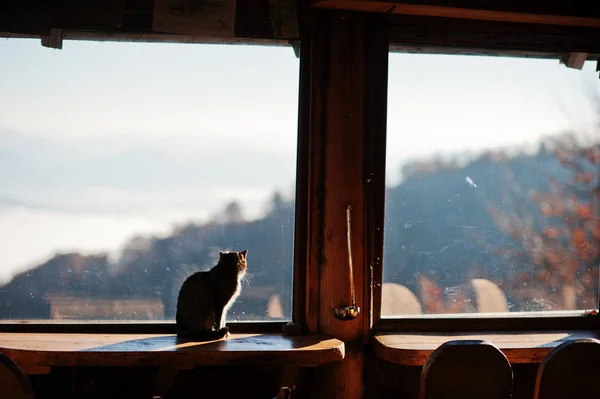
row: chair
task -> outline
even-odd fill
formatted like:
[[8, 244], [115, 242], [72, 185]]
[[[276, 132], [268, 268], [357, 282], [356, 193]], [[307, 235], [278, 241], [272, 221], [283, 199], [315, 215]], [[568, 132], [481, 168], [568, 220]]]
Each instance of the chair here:
[[282, 387], [280, 390], [279, 395], [272, 399], [289, 399], [291, 398], [292, 390], [288, 387]]
[[577, 399], [600, 398], [600, 386], [597, 381], [600, 376], [600, 341], [592, 338], [579, 338], [564, 342], [549, 352], [543, 360], [538, 369], [534, 393], [534, 399], [577, 398]]
[[420, 399], [446, 399], [450, 398], [473, 399], [507, 399], [512, 397], [513, 374], [512, 368], [505, 355], [494, 345], [490, 342], [481, 340], [454, 340], [443, 344], [435, 350], [427, 360], [421, 372], [420, 391]]
[[35, 399], [34, 391], [29, 380], [25, 374], [15, 362], [7, 356], [0, 352], [0, 399]]

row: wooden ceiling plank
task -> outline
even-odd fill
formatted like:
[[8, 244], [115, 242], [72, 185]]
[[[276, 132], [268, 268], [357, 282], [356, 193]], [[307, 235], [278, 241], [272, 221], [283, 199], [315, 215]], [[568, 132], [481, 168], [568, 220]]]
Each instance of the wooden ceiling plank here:
[[520, 23], [600, 28], [600, 18], [595, 18], [576, 16], [555, 15], [526, 13], [452, 7], [428, 5], [422, 5], [374, 0], [316, 0], [308, 5], [309, 8], [318, 9], [330, 9], [406, 15], [481, 20]]
[[269, 11], [271, 24], [273, 31], [273, 38], [278, 39], [297, 39], [299, 36], [298, 17], [296, 4], [296, 0], [269, 0]]

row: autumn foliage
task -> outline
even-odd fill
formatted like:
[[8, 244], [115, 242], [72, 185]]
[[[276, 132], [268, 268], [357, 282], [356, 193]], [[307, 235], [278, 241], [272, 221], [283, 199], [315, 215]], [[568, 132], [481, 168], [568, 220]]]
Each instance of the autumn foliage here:
[[[537, 209], [537, 214], [519, 206], [513, 213], [502, 212], [490, 205], [489, 210], [499, 228], [516, 244], [516, 248], [497, 249], [508, 260], [512, 259], [517, 267], [517, 272], [511, 280], [506, 282], [505, 290], [522, 309], [514, 310], [553, 310], [596, 309], [598, 300], [598, 276], [600, 232], [598, 208], [600, 201], [600, 145], [595, 144], [584, 146], [572, 138], [556, 148], [553, 153], [568, 173], [568, 179], [551, 178], [547, 191], [528, 190], [527, 195]], [[519, 264], [527, 266], [518, 268]]]
[[418, 289], [421, 305], [424, 313], [443, 314], [448, 314], [469, 312], [474, 310], [469, 301], [466, 290], [462, 287], [454, 287], [453, 293], [449, 295], [448, 292], [440, 287], [433, 276], [421, 275], [417, 277]]
[[[461, 272], [466, 276], [490, 278], [501, 288], [511, 303], [509, 311], [572, 310], [576, 309], [589, 310], [598, 308], [598, 288], [600, 257], [600, 143], [583, 144], [573, 136], [567, 135], [554, 140], [550, 149], [543, 145], [540, 150], [558, 160], [559, 167], [545, 172], [547, 165], [538, 165], [547, 180], [540, 181], [537, 189], [529, 189], [518, 183], [509, 164], [510, 157], [498, 158], [493, 161], [505, 164], [505, 173], [509, 189], [505, 198], [484, 199], [488, 210], [500, 234], [507, 238], [504, 245], [490, 244], [483, 236], [473, 237], [481, 246], [488, 247], [503, 260], [498, 266], [505, 277], [480, 275], [481, 271], [468, 269]], [[460, 313], [477, 311], [472, 301], [468, 283], [455, 287], [441, 287], [434, 274], [422, 274], [417, 277], [417, 290], [424, 313]]]

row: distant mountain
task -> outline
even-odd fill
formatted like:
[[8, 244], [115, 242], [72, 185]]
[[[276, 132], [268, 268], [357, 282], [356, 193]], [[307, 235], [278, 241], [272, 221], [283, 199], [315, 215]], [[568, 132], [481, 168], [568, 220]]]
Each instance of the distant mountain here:
[[[463, 166], [453, 163], [416, 163], [407, 166], [401, 183], [386, 189], [385, 218], [384, 282], [397, 282], [418, 294], [417, 275], [432, 275], [439, 285], [448, 289], [465, 283], [468, 278], [483, 277], [498, 282], [514, 279], [518, 271], [533, 270], [531, 264], [519, 263], [498, 255], [496, 248], [518, 248], [498, 227], [487, 207], [491, 205], [509, 214], [518, 207], [524, 208], [533, 219], [540, 220], [541, 215], [528, 194], [530, 190], [548, 191], [551, 178], [566, 182], [570, 175], [551, 150], [543, 145], [537, 153], [506, 156], [501, 153], [487, 153]], [[105, 255], [84, 256], [77, 254], [58, 255], [33, 269], [20, 274], [0, 289], [0, 318], [49, 318], [49, 297], [57, 294], [78, 300], [83, 297], [159, 299], [164, 306], [164, 318], [173, 319], [177, 294], [182, 281], [193, 271], [212, 267], [218, 249], [249, 249], [249, 272], [252, 279], [231, 311], [231, 319], [265, 318], [267, 305], [274, 295], [279, 297], [286, 319], [291, 316], [294, 205], [277, 194], [271, 200], [271, 208], [264, 218], [245, 222], [234, 205], [226, 207], [232, 213], [221, 221], [181, 226], [166, 238], [138, 237], [129, 242], [118, 261], [111, 263]], [[506, 292], [511, 308], [517, 310], [523, 308], [510, 293]]]
[[[418, 275], [432, 276], [438, 284], [448, 292], [472, 278], [485, 278], [497, 282], [512, 281], [519, 272], [526, 271], [532, 274], [536, 269], [536, 265], [499, 255], [497, 249], [508, 249], [519, 250], [519, 243], [512, 240], [498, 227], [489, 210], [490, 205], [507, 215], [516, 215], [518, 209], [541, 227], [544, 220], [530, 194], [534, 192], [548, 193], [553, 179], [561, 185], [570, 181], [572, 172], [560, 163], [554, 153], [546, 146], [542, 145], [537, 153], [508, 156], [502, 153], [487, 153], [459, 168], [454, 161], [427, 168], [427, 163], [417, 163], [405, 169], [409, 172], [400, 185], [388, 188], [386, 192], [384, 262], [384, 282], [394, 282], [405, 286], [414, 292], [418, 292]], [[511, 308], [515, 310], [524, 309], [509, 289], [506, 293]], [[600, 177], [600, 171], [596, 167], [595, 175]]]
[[45, 263], [18, 275], [9, 283], [0, 288], [0, 319], [40, 319], [49, 318], [49, 296], [73, 297], [73, 301], [91, 297], [141, 299], [160, 298], [165, 308], [164, 318], [174, 319], [177, 294], [183, 280], [194, 271], [211, 268], [216, 262], [215, 256], [220, 249], [249, 249], [249, 285], [244, 287], [241, 297], [231, 310], [230, 319], [265, 318], [267, 305], [273, 295], [278, 295], [284, 312], [284, 317], [290, 318], [293, 250], [293, 205], [283, 200], [280, 195], [274, 195], [269, 214], [261, 220], [246, 222], [213, 222], [202, 225], [189, 224], [179, 228], [166, 238], [135, 238], [126, 247], [120, 259], [114, 263], [110, 263], [105, 255], [87, 256], [76, 254], [57, 255]]

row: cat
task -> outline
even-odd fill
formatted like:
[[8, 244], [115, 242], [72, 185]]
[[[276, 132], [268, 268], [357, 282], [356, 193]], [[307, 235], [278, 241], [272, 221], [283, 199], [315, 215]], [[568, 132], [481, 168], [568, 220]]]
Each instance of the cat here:
[[209, 271], [199, 271], [189, 276], [183, 283], [180, 289], [177, 302], [176, 323], [178, 329], [177, 336], [188, 338], [200, 341], [215, 340], [229, 337], [229, 330], [226, 326], [226, 313], [239, 295], [241, 287], [241, 280], [245, 276], [247, 268], [247, 257], [248, 249], [240, 252], [233, 251], [219, 252], [219, 262]]

